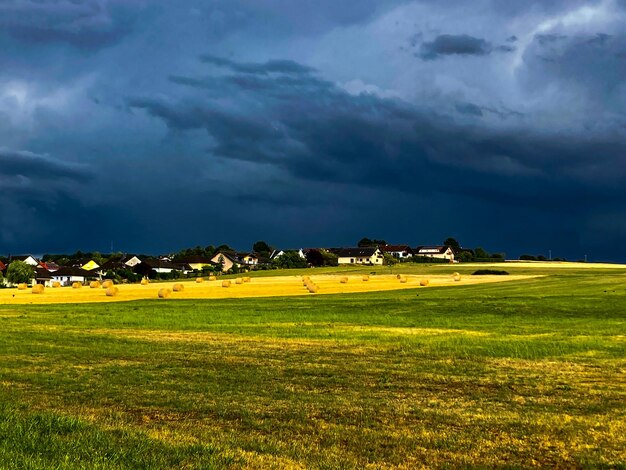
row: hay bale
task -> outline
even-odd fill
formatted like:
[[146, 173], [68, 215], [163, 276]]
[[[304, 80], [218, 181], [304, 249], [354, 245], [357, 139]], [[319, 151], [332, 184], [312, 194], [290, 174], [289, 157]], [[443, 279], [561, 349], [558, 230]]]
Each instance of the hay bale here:
[[317, 293], [319, 289], [318, 286], [311, 284], [309, 284], [307, 288], [310, 293]]
[[222, 287], [227, 288], [231, 286], [231, 281], [229, 280], [224, 280], [222, 283]]
[[161, 288], [158, 292], [158, 297], [163, 299], [168, 298], [171, 296], [171, 290], [168, 288]]
[[141, 285], [148, 285], [150, 281], [147, 279], [142, 279], [141, 281]]
[[340, 280], [341, 283], [347, 283], [348, 281], [348, 277], [342, 277]]
[[75, 289], [83, 288], [82, 287], [82, 283], [78, 282], [73, 282], [72, 284], [72, 288]]
[[396, 277], [399, 281], [402, 277], [400, 274], [397, 274]]
[[210, 276], [209, 277], [209, 281], [216, 281], [217, 279], [217, 277], [213, 275], [212, 275]]
[[117, 296], [119, 292], [119, 291], [118, 287], [114, 286], [112, 286], [106, 289], [106, 296], [111, 297]]
[[58, 281], [56, 281], [52, 283], [52, 287], [55, 288], [59, 288], [61, 287], [61, 283]]
[[236, 284], [243, 284], [243, 279], [241, 278], [237, 278], [235, 281]]
[[251, 280], [251, 278], [249, 277], [243, 277], [243, 282], [245, 283], [249, 283]]
[[420, 280], [420, 286], [424, 286], [424, 287], [429, 285], [429, 280], [427, 279], [424, 279]]
[[101, 283], [98, 281], [91, 281], [90, 284], [90, 288], [99, 288], [101, 287]]
[[109, 289], [108, 288], [113, 286], [114, 284], [115, 283], [111, 280], [106, 280], [102, 283], [102, 287], [105, 289]]
[[197, 278], [196, 279], [196, 283], [202, 283], [204, 282], [204, 278], [200, 277], [199, 277]]
[[28, 287], [29, 286], [25, 283], [20, 283], [17, 288], [19, 289], [17, 290], [26, 290]]
[[369, 275], [363, 275], [362, 280], [365, 281], [369, 281]]
[[408, 278], [406, 277], [401, 277], [400, 279], [400, 283], [406, 283], [408, 282]]
[[455, 275], [453, 277], [454, 281], [457, 282], [461, 281], [461, 275], [457, 273], [455, 273]]
[[32, 293], [35, 294], [40, 294], [44, 293], [44, 289], [45, 289], [43, 284], [35, 284], [32, 289]]
[[179, 283], [175, 284], [174, 283], [173, 290], [175, 292], [180, 292], [184, 291], [184, 285]]

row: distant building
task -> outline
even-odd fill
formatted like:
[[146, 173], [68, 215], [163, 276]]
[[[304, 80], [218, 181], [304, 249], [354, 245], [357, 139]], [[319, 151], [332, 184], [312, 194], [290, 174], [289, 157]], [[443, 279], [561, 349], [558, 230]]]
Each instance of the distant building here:
[[380, 249], [376, 247], [358, 247], [356, 248], [347, 248], [331, 249], [330, 251], [337, 255], [338, 259], [338, 264], [360, 264], [379, 265], [383, 265], [383, 255]]
[[455, 254], [451, 247], [443, 245], [445, 246], [419, 246], [414, 249], [414, 255], [417, 256], [427, 257], [441, 259], [445, 259], [453, 262], [455, 258]]
[[229, 270], [234, 266], [241, 267], [243, 263], [238, 259], [234, 253], [223, 252], [219, 252], [212, 257], [211, 260], [213, 263], [222, 265], [222, 271], [225, 272]]
[[404, 259], [409, 258], [413, 255], [413, 251], [410, 246], [406, 245], [381, 245], [380, 250], [384, 253], [389, 254], [395, 258], [400, 259]]
[[31, 255], [20, 255], [16, 256], [11, 256], [9, 263], [13, 261], [20, 261], [24, 262], [29, 265], [35, 267], [39, 266], [40, 263], [41, 262]]

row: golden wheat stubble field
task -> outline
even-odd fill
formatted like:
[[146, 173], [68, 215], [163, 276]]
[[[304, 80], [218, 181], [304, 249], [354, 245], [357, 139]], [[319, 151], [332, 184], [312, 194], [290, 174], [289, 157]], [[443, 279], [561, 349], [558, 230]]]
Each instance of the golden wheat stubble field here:
[[[71, 287], [45, 288], [43, 293], [33, 294], [32, 290], [0, 289], [0, 304], [34, 304], [112, 302], [158, 298], [158, 293], [161, 288], [167, 287], [171, 289], [176, 285], [182, 285], [183, 289], [171, 293], [170, 299], [210, 299], [312, 295], [303, 284], [302, 276], [251, 277], [247, 282], [238, 283], [233, 279], [229, 287], [223, 287], [221, 279], [199, 283], [195, 279], [168, 283], [138, 284], [117, 285], [119, 290], [115, 296], [107, 296], [106, 289], [85, 287], [77, 289]], [[521, 280], [536, 277], [532, 275], [509, 275], [463, 276], [457, 281], [451, 273], [424, 276], [416, 275], [378, 275], [370, 276], [366, 282], [361, 275], [313, 275], [307, 277], [318, 287], [317, 294], [357, 293], [443, 286], [453, 286]], [[428, 286], [419, 286], [424, 279], [428, 279]]]

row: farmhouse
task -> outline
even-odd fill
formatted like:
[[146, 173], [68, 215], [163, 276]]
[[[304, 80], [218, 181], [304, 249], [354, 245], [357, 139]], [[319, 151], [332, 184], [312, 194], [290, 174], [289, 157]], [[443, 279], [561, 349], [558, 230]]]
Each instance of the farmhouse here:
[[441, 246], [419, 246], [414, 250], [415, 256], [427, 257], [441, 259], [445, 259], [454, 262], [454, 252], [451, 247], [443, 245]]
[[78, 282], [82, 284], [85, 284], [89, 278], [95, 278], [99, 277], [96, 273], [87, 271], [77, 267], [61, 267], [56, 271], [50, 274], [51, 278], [50, 281], [52, 282], [56, 281], [60, 282], [62, 286], [68, 286], [75, 282]]
[[217, 264], [221, 264], [223, 272], [230, 270], [234, 266], [241, 267], [242, 265], [241, 261], [237, 258], [235, 254], [226, 252], [219, 252], [214, 255], [211, 261]]
[[209, 258], [202, 256], [189, 256], [179, 259], [178, 258], [178, 262], [188, 265], [193, 270], [199, 271], [203, 269], [203, 268], [207, 266], [212, 266], [216, 264]]
[[338, 264], [360, 264], [383, 265], [383, 255], [380, 249], [376, 247], [359, 247], [357, 248], [344, 248], [329, 250], [338, 256]]
[[407, 245], [380, 245], [380, 250], [384, 253], [391, 254], [394, 258], [401, 259], [406, 259], [413, 256], [413, 250]]
[[242, 253], [237, 253], [237, 257], [241, 262], [243, 264], [249, 266], [254, 266], [258, 265], [259, 261], [259, 257], [254, 253], [251, 253], [246, 252]]
[[17, 256], [13, 256], [10, 258], [10, 262], [13, 261], [20, 261], [24, 262], [29, 265], [35, 267], [39, 265], [41, 263], [36, 258], [31, 255], [19, 255]]
[[179, 271], [185, 273], [191, 272], [192, 268], [188, 264], [182, 263], [174, 263], [168, 260], [160, 259], [147, 259], [132, 268], [134, 272], [145, 277], [149, 277], [155, 274], [168, 274], [174, 271]]

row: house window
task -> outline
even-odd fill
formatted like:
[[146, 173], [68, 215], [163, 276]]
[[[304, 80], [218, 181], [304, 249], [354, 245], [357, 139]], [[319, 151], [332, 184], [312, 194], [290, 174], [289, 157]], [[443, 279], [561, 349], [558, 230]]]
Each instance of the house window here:
[[355, 262], [354, 258], [351, 258], [350, 261], [351, 265], [352, 264]]

